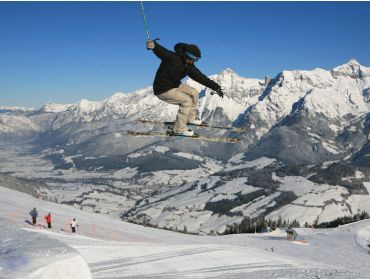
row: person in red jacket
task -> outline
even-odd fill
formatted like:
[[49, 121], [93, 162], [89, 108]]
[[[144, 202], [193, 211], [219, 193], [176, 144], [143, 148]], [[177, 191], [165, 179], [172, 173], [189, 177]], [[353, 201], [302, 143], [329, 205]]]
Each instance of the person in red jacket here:
[[44, 218], [46, 221], [48, 225], [48, 228], [51, 228], [51, 213], [49, 212]]

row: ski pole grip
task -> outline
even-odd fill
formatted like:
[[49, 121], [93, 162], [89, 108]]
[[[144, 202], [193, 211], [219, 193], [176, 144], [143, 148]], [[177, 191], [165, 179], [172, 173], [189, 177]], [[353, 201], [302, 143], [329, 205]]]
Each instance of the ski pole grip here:
[[[152, 40], [148, 39], [149, 40], [155, 42], [161, 39], [159, 38], [157, 38]], [[150, 50], [148, 47], [147, 50]]]

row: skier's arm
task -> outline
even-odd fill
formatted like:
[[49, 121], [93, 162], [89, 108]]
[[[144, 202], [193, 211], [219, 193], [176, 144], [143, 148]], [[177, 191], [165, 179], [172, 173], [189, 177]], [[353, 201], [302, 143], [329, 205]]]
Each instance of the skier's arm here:
[[190, 69], [189, 73], [189, 77], [201, 84], [215, 91], [217, 91], [222, 87], [215, 82], [210, 79], [206, 76], [198, 69], [194, 66]]
[[152, 42], [154, 43], [154, 48], [152, 49], [154, 54], [163, 61], [168, 60], [170, 60], [174, 55], [174, 53], [170, 51], [156, 42]]

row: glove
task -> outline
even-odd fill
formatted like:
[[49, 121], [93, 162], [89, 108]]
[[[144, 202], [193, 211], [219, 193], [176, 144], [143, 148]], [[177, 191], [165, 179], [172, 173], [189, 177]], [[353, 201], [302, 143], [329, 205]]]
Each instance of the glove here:
[[146, 48], [151, 50], [155, 48], [155, 42], [152, 40], [147, 40], [146, 46], [148, 47]]
[[221, 87], [215, 92], [222, 98], [223, 98], [224, 94], [221, 88]]

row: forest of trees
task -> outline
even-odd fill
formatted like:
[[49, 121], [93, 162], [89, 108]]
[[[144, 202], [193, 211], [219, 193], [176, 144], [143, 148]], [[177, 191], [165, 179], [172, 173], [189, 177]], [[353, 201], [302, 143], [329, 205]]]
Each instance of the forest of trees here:
[[234, 223], [233, 225], [229, 225], [227, 229], [225, 230], [224, 234], [250, 233], [259, 232], [267, 228], [278, 228], [283, 227], [281, 228], [294, 227], [300, 227], [299, 221], [295, 220], [291, 221], [283, 220], [281, 217], [276, 221], [270, 219], [266, 220], [267, 219], [263, 216], [252, 218], [248, 216], [244, 218], [240, 224], [238, 224]]
[[322, 228], [328, 228], [337, 227], [340, 225], [342, 225], [355, 222], [366, 219], [370, 218], [369, 214], [365, 211], [360, 212], [362, 213], [358, 213], [352, 216], [346, 216], [340, 217], [330, 222], [321, 223], [317, 225], [315, 225], [315, 227]]
[[[267, 219], [263, 216], [251, 218], [252, 217], [245, 217], [240, 224], [234, 223], [233, 225], [229, 225], [223, 234], [228, 234], [249, 233], [260, 232], [268, 228], [286, 228], [291, 227], [295, 228], [300, 227], [300, 223], [296, 220], [291, 221], [287, 220], [283, 220], [280, 216], [276, 222], [270, 219]], [[370, 218], [370, 216], [367, 212], [363, 211], [360, 213], [358, 213], [352, 216], [346, 216], [340, 217], [332, 221], [318, 224], [317, 223], [310, 225], [307, 221], [304, 225], [304, 227], [323, 228], [331, 228], [346, 224], [351, 223]]]

